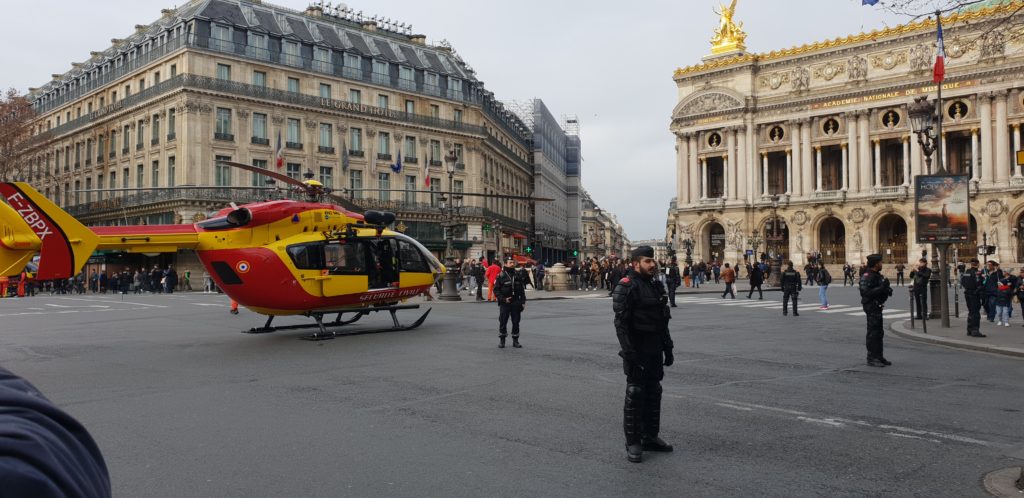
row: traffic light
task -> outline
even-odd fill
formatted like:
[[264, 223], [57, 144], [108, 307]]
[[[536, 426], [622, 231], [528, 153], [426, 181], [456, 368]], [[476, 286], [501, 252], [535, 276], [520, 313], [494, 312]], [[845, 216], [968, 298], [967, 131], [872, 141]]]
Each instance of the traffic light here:
[[578, 250], [574, 249], [572, 252], [573, 257], [577, 257], [579, 253]]

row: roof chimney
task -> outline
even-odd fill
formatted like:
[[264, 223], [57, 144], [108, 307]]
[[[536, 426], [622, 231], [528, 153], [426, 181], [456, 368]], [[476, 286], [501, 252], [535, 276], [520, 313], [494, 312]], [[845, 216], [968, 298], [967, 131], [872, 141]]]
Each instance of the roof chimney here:
[[149, 26], [138, 24], [135, 27], [136, 33], [141, 33], [145, 32], [148, 27]]
[[306, 9], [304, 13], [305, 14], [312, 17], [323, 17], [323, 12], [322, 7], [318, 5], [312, 5]]
[[377, 31], [377, 25], [375, 21], [363, 21], [362, 24], [363, 29], [369, 31], [374, 32], [372, 31]]
[[426, 45], [426, 36], [421, 34], [409, 35], [409, 42], [419, 45]]

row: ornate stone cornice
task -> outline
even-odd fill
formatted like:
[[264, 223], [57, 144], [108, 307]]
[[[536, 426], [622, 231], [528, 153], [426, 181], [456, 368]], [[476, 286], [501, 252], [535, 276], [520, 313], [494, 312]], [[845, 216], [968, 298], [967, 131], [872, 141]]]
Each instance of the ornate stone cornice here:
[[[935, 31], [936, 21], [930, 17], [919, 21], [844, 37], [758, 54], [743, 54], [676, 69], [673, 77], [678, 78], [691, 74], [750, 63], [765, 62], [845, 47], [861, 43], [876, 43], [883, 38], [898, 38], [906, 35]], [[1019, 6], [1015, 1], [982, 9], [954, 13], [943, 17], [943, 24], [949, 28], [957, 24], [974, 23], [985, 18], [1011, 15], [1017, 11]]]

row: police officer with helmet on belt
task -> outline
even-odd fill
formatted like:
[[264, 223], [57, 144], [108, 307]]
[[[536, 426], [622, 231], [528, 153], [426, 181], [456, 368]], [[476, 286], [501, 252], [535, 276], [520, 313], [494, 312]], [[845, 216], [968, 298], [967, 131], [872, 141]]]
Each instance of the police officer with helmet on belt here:
[[882, 267], [882, 254], [872, 254], [867, 257], [867, 269], [861, 279], [859, 288], [861, 296], [862, 305], [867, 318], [866, 346], [867, 350], [867, 365], [874, 367], [884, 367], [892, 364], [883, 355], [883, 325], [882, 314], [885, 302], [893, 293], [890, 283], [881, 273]]
[[520, 318], [526, 302], [525, 287], [526, 280], [516, 268], [515, 258], [506, 257], [504, 268], [494, 281], [494, 293], [500, 308], [499, 319], [499, 348], [504, 348], [506, 343], [507, 329], [507, 324], [510, 317], [512, 322], [512, 330], [513, 348], [521, 348], [522, 346], [519, 340], [520, 334]]
[[655, 279], [657, 264], [654, 258], [654, 249], [650, 246], [639, 246], [631, 252], [632, 266], [624, 277], [619, 280], [613, 291], [614, 322], [627, 382], [624, 410], [624, 428], [628, 461], [636, 463], [642, 462], [642, 451], [671, 452], [674, 448], [659, 437], [662, 390], [660, 382], [664, 376], [663, 366], [671, 366], [674, 361], [672, 340], [668, 328], [668, 323], [671, 318], [664, 287]]
[[982, 294], [984, 287], [984, 277], [979, 269], [980, 261], [976, 258], [970, 259], [970, 268], [963, 272], [961, 276], [961, 285], [964, 290], [965, 301], [968, 309], [967, 332], [967, 336], [978, 337], [987, 337], [980, 332], [980, 313]]

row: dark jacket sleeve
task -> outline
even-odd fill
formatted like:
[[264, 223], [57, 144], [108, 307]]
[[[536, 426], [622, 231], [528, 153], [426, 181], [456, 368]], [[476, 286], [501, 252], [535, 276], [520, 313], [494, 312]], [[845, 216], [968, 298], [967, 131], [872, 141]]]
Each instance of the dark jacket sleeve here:
[[632, 307], [631, 296], [633, 289], [633, 283], [627, 279], [622, 279], [615, 287], [612, 295], [613, 299], [614, 323], [618, 340], [620, 344], [620, 356], [626, 358], [635, 354], [635, 349], [631, 343], [629, 337], [629, 327], [631, 308]]
[[48, 400], [29, 383], [8, 371], [0, 367], [0, 496], [51, 497], [80, 496], [87, 497], [107, 497], [111, 495], [109, 475], [103, 458], [97, 445], [83, 426]]

